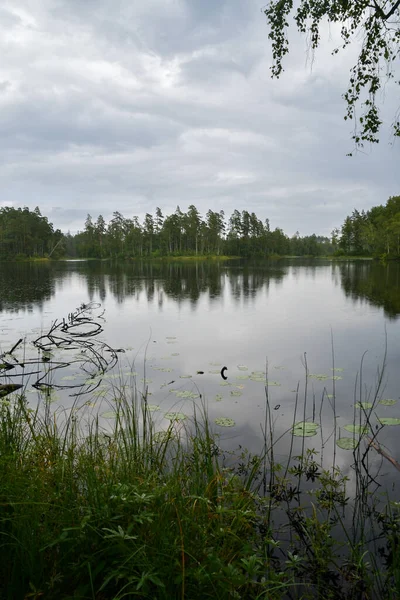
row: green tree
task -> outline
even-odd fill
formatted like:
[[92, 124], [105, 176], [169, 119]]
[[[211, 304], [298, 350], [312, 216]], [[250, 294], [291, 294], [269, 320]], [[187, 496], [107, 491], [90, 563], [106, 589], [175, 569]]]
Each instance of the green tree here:
[[[378, 142], [381, 123], [380, 114], [377, 102], [377, 97], [384, 81], [383, 73], [389, 79], [393, 78], [393, 66], [399, 57], [400, 49], [400, 0], [301, 0], [295, 4], [290, 0], [271, 0], [265, 12], [270, 31], [269, 38], [272, 42], [273, 64], [271, 68], [273, 77], [279, 77], [283, 71], [283, 59], [289, 51], [289, 42], [287, 32], [289, 25], [289, 17], [292, 16], [298, 31], [309, 36], [312, 53], [319, 47], [321, 39], [321, 25], [326, 22], [341, 24], [342, 49], [353, 43], [359, 43], [360, 33], [362, 37], [361, 49], [356, 64], [351, 68], [349, 86], [343, 97], [346, 103], [345, 119], [354, 120], [355, 124], [352, 136], [356, 147], [362, 147], [365, 142]], [[400, 120], [396, 117], [391, 127], [395, 136], [400, 136]], [[340, 47], [334, 50], [333, 54], [339, 53]], [[357, 109], [361, 105], [362, 111]]]

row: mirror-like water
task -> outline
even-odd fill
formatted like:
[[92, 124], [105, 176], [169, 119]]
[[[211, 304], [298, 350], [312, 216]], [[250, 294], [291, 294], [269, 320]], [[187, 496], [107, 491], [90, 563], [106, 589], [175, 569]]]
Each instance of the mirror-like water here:
[[[387, 345], [386, 365], [379, 400], [399, 399], [399, 364], [400, 264], [384, 265], [369, 261], [335, 263], [320, 261], [292, 260], [260, 263], [199, 261], [188, 260], [179, 262], [113, 263], [106, 261], [80, 261], [45, 263], [0, 264], [0, 351], [8, 351], [20, 337], [28, 337], [24, 352], [29, 352], [29, 339], [47, 331], [56, 318], [61, 320], [82, 303], [99, 302], [105, 311], [101, 339], [114, 348], [123, 348], [117, 368], [105, 378], [115, 387], [131, 386], [133, 376], [141, 390], [147, 386], [157, 425], [161, 429], [168, 425], [168, 413], [193, 414], [193, 403], [205, 401], [209, 415], [227, 445], [243, 444], [254, 451], [260, 447], [266, 402], [264, 383], [266, 371], [269, 383], [268, 394], [277, 438], [292, 427], [297, 402], [296, 421], [313, 420], [320, 425], [316, 436], [305, 439], [307, 445], [332, 454], [332, 429], [336, 421], [338, 437], [353, 436], [344, 427], [359, 420], [363, 408], [355, 406], [357, 401], [372, 401]], [[79, 401], [86, 411], [98, 411], [106, 419], [112, 417], [113, 403], [105, 392], [94, 397], [83, 395]], [[370, 423], [378, 424], [378, 418], [400, 418], [400, 403], [376, 404]], [[385, 426], [384, 442], [394, 456], [400, 456], [398, 427]], [[61, 389], [52, 406], [72, 406], [75, 399]], [[277, 453], [284, 456], [290, 444], [290, 436], [285, 434], [277, 446]], [[337, 448], [337, 460], [345, 465], [350, 452]], [[53, 376], [67, 378], [78, 376], [73, 369]], [[221, 378], [220, 369], [227, 366], [227, 381]], [[37, 402], [37, 394], [31, 393], [30, 402]]]

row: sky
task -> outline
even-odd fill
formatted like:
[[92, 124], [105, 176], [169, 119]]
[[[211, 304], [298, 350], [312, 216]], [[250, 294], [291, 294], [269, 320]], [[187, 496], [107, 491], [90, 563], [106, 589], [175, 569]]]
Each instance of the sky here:
[[263, 220], [268, 218], [272, 228], [280, 227], [289, 235], [329, 234], [356, 208], [360, 210], [384, 203], [391, 196], [400, 194], [400, 144], [392, 139], [389, 127], [398, 109], [398, 86], [387, 85], [383, 97], [381, 142], [349, 158], [345, 155], [353, 149], [351, 123], [344, 121], [345, 105], [342, 96], [358, 51], [357, 44], [332, 58], [331, 52], [339, 39], [335, 26], [323, 26], [323, 45], [313, 58], [307, 50], [307, 39], [291, 32], [291, 49], [285, 64], [286, 71], [279, 80], [272, 80], [270, 70], [272, 56], [263, 4], [256, 0], [3, 0], [0, 7], [0, 206], [39, 208], [57, 228], [73, 233], [83, 229], [86, 216], [110, 218], [115, 210], [130, 218], [136, 215], [141, 219], [159, 207], [165, 215], [194, 204], [204, 216], [208, 209], [224, 211], [228, 218], [234, 209], [253, 211]]

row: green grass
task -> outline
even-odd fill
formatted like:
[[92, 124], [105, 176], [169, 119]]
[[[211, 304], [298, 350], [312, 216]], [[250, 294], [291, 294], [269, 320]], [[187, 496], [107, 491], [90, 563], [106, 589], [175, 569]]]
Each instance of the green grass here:
[[[128, 598], [169, 599], [255, 599], [312, 598], [345, 599], [396, 598], [400, 590], [399, 526], [400, 518], [397, 504], [385, 503], [379, 507], [360, 471], [357, 497], [350, 500], [346, 488], [348, 480], [337, 467], [323, 469], [314, 450], [305, 451], [285, 466], [273, 461], [273, 435], [267, 398], [264, 452], [254, 456], [242, 450], [238, 454], [223, 452], [212, 432], [204, 408], [190, 420], [172, 422], [161, 438], [154, 429], [145, 396], [133, 388], [130, 396], [119, 397], [117, 416], [111, 430], [103, 430], [96, 418], [88, 424], [73, 411], [67, 419], [51, 418], [48, 405], [31, 411], [23, 395], [2, 401], [0, 412], [0, 598], [9, 600], [30, 598], [99, 600]], [[379, 561], [377, 547], [383, 547], [386, 560]], [[355, 449], [354, 456], [358, 468], [362, 464]]]

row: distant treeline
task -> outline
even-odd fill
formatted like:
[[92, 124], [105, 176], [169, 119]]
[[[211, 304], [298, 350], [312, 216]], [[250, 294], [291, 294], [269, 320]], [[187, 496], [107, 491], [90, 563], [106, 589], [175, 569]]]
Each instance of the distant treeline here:
[[46, 217], [42, 216], [38, 206], [31, 212], [27, 207], [21, 208], [4, 207], [0, 209], [0, 259], [20, 259], [36, 257], [41, 258], [50, 256], [53, 258], [59, 258], [65, 254], [64, 236], [60, 230], [54, 230], [53, 226]]
[[210, 209], [203, 218], [195, 206], [191, 205], [185, 213], [178, 206], [173, 214], [164, 216], [160, 208], [156, 209], [155, 215], [147, 213], [141, 224], [137, 217], [127, 218], [116, 211], [108, 224], [100, 214], [95, 223], [89, 214], [86, 220], [84, 230], [74, 236], [66, 235], [66, 253], [71, 256], [82, 257], [125, 257], [189, 256], [224, 255], [247, 257], [264, 257], [272, 255], [309, 255], [314, 256], [332, 254], [333, 248], [329, 238], [314, 235], [301, 237], [297, 234], [290, 238], [279, 228], [271, 230], [268, 219], [263, 222], [252, 212], [235, 210], [227, 221], [223, 211], [216, 212]]
[[94, 222], [91, 215], [87, 215], [83, 230], [74, 235], [64, 234], [53, 226], [37, 207], [32, 211], [26, 208], [0, 207], [0, 259], [43, 257], [127, 258], [140, 257], [187, 256], [216, 256], [265, 257], [276, 255], [307, 256], [349, 255], [400, 258], [400, 196], [390, 197], [385, 206], [376, 206], [366, 212], [355, 210], [345, 220], [341, 228], [334, 229], [330, 238], [314, 235], [301, 237], [298, 233], [289, 238], [280, 228], [270, 229], [269, 220], [261, 221], [254, 212], [234, 210], [227, 220], [223, 211], [208, 210], [204, 218], [195, 206], [191, 205], [185, 213], [178, 206], [173, 214], [163, 216], [161, 209], [157, 208], [154, 215], [147, 213], [141, 223], [137, 216], [126, 218], [119, 212], [114, 212], [111, 220], [107, 223], [101, 214]]
[[335, 229], [332, 233], [332, 242], [334, 246], [336, 255], [347, 255], [370, 256], [384, 258], [400, 258], [400, 196], [389, 197], [385, 206], [381, 205], [373, 207], [366, 212], [354, 210], [351, 216], [346, 217], [341, 229]]

